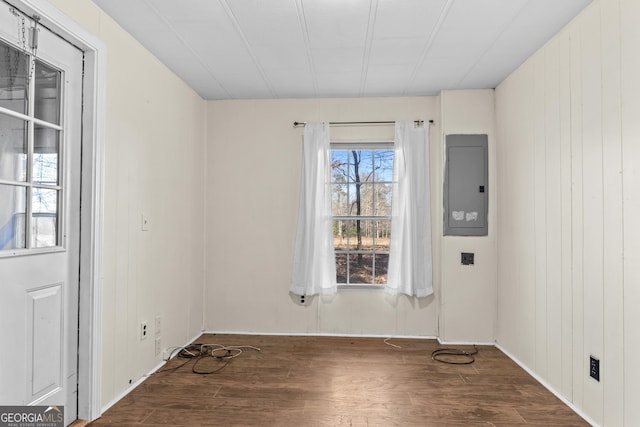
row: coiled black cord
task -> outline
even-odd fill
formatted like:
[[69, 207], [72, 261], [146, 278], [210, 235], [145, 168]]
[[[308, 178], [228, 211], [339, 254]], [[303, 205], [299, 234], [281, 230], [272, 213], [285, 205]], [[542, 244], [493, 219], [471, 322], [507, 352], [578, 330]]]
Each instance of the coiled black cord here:
[[[261, 349], [253, 346], [226, 346], [218, 344], [191, 344], [178, 350], [177, 357], [181, 359], [186, 359], [186, 361], [174, 367], [160, 370], [155, 373], [170, 371], [175, 371], [193, 361], [192, 372], [198, 374], [211, 374], [220, 372], [235, 358], [239, 356], [243, 353], [243, 349], [248, 349], [258, 351]], [[200, 370], [196, 367], [205, 359], [218, 361], [224, 363], [216, 369], [210, 370]]]
[[434, 350], [431, 354], [433, 360], [438, 361], [442, 363], [458, 365], [472, 364], [475, 360], [474, 355], [478, 354], [479, 351], [476, 345], [473, 345], [474, 349], [472, 352], [454, 348], [442, 348]]

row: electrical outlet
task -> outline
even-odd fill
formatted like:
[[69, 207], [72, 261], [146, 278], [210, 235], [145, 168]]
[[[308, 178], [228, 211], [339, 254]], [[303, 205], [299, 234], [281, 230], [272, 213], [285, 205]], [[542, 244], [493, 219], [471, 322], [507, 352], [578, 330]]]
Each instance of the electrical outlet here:
[[147, 338], [148, 332], [148, 325], [146, 321], [142, 321], [140, 324], [140, 340], [144, 340]]
[[592, 355], [590, 355], [590, 377], [594, 378], [595, 380], [599, 382], [600, 381], [599, 360], [600, 359], [598, 359]]
[[461, 264], [464, 265], [474, 265], [474, 253], [470, 253], [462, 252], [461, 255]]
[[155, 356], [159, 356], [162, 352], [161, 343], [161, 337], [156, 337], [155, 340]]
[[161, 336], [162, 324], [162, 317], [159, 315], [155, 317], [155, 336], [157, 337]]

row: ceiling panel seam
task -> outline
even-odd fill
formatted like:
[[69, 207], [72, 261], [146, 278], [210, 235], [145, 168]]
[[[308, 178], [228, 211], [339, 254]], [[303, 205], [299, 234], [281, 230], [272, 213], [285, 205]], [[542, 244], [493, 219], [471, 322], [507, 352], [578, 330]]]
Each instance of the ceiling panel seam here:
[[312, 53], [309, 33], [305, 15], [304, 11], [304, 7], [301, 0], [296, 0], [296, 6], [298, 18], [299, 23], [304, 40], [306, 55], [313, 83], [314, 97], [318, 95], [319, 89], [319, 84]]
[[229, 19], [233, 25], [237, 33], [243, 42], [255, 66], [262, 78], [270, 93], [273, 98], [279, 98], [271, 82], [267, 76], [265, 71], [261, 66], [247, 38], [242, 29], [240, 24], [226, 0], [218, 0], [223, 7]]
[[[180, 41], [185, 47], [191, 53], [207, 72], [210, 76], [218, 85], [222, 89], [228, 99], [232, 96], [228, 91], [215, 76], [213, 72], [200, 57], [193, 47], [187, 42], [173, 26], [157, 9], [149, 0], [144, 0], [144, 1], [148, 8], [152, 10], [156, 15], [170, 30]], [[185, 78], [181, 77], [183, 80]]]
[[371, 0], [369, 13], [369, 17], [366, 37], [365, 42], [365, 46], [363, 54], [361, 81], [359, 93], [360, 96], [364, 96], [366, 88], [367, 74], [369, 66], [371, 50], [372, 50], [373, 38], [375, 28], [378, 5], [378, 0]]
[[454, 3], [454, 0], [447, 0], [441, 11], [437, 21], [432, 30], [418, 59], [416, 65], [406, 86], [403, 92], [403, 96], [407, 96], [410, 88], [415, 80], [422, 65], [426, 59], [436, 37]]
[[478, 58], [469, 68], [465, 74], [461, 77], [456, 86], [462, 85], [463, 83], [478, 65], [487, 53], [494, 47], [497, 42], [510, 26], [514, 19], [521, 15], [528, 5], [532, 2], [537, 0], [530, 0], [524, 3], [519, 10], [515, 13], [507, 20], [505, 20], [506, 24], [505, 25], [500, 32], [493, 41]]

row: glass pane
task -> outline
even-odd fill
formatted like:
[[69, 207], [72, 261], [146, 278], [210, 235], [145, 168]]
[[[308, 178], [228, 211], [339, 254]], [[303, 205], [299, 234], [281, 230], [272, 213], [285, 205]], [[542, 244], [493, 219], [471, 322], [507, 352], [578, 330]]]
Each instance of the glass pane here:
[[43, 127], [37, 125], [35, 129], [34, 158], [33, 156], [33, 182], [37, 184], [54, 185], [58, 185], [59, 154], [59, 131]]
[[376, 238], [375, 221], [368, 220], [366, 221], [361, 221], [361, 246], [360, 250], [373, 251], [375, 246]]
[[387, 274], [388, 268], [389, 254], [376, 254], [375, 257], [375, 284], [387, 284]]
[[350, 225], [349, 236], [349, 250], [364, 250], [363, 242], [365, 222], [357, 220], [355, 221], [351, 221]]
[[345, 150], [331, 150], [331, 162], [332, 178], [332, 182], [339, 183], [343, 183], [348, 181], [349, 171], [349, 152]]
[[343, 216], [347, 215], [348, 211], [347, 186], [344, 184], [332, 184], [332, 215], [337, 216]]
[[358, 193], [361, 187], [354, 184], [347, 185], [348, 197], [347, 215], [354, 216], [359, 215], [359, 211], [358, 208], [361, 207], [361, 202], [359, 206], [358, 199]]
[[36, 60], [35, 69], [35, 117], [48, 122], [58, 124], [60, 123], [60, 89], [61, 73], [58, 71]]
[[377, 220], [379, 221], [374, 221], [375, 225], [375, 251], [390, 251], [390, 244], [391, 220]]
[[33, 212], [32, 217], [32, 247], [36, 248], [51, 247], [56, 246], [57, 244], [58, 191], [49, 189], [33, 188], [32, 205]]
[[374, 150], [374, 158], [375, 180], [378, 182], [391, 182], [393, 178], [393, 164], [394, 150]]
[[361, 150], [352, 150], [348, 153], [350, 153], [350, 174], [349, 176], [350, 182], [362, 182], [363, 180], [362, 154], [364, 152]]
[[[371, 183], [363, 183], [359, 186], [360, 188], [360, 216], [374, 216], [374, 209], [373, 186]], [[356, 191], [358, 190], [358, 186], [356, 186]], [[356, 202], [357, 204], [357, 197]]]
[[27, 149], [27, 139], [26, 122], [20, 119], [0, 114], [0, 179], [23, 182], [26, 181]]
[[26, 241], [25, 236], [26, 189], [27, 188], [0, 184], [0, 250], [25, 248]]
[[335, 254], [336, 266], [336, 283], [341, 284], [346, 284], [348, 276], [347, 263], [347, 254]]
[[27, 114], [28, 98], [28, 57], [23, 52], [0, 41], [0, 106], [23, 114]]
[[370, 150], [362, 150], [358, 151], [359, 155], [358, 159], [359, 163], [358, 167], [359, 177], [361, 182], [368, 182], [372, 180], [374, 175], [372, 174], [373, 168], [373, 152]]
[[357, 240], [356, 221], [338, 220], [334, 220], [333, 231], [334, 229], [334, 249], [338, 251], [351, 250], [356, 250]]
[[356, 182], [356, 176], [360, 176], [359, 166], [360, 164], [360, 157], [359, 151], [355, 150], [347, 150], [348, 173], [347, 178], [350, 183]]
[[373, 193], [375, 210], [374, 216], [391, 216], [392, 208], [392, 184], [375, 184], [373, 189]]
[[366, 254], [352, 254], [348, 256], [349, 268], [349, 284], [373, 284], [373, 279], [372, 273], [373, 269], [373, 256]]
[[375, 252], [373, 251], [389, 251], [390, 243], [391, 220], [359, 220], [361, 221], [334, 220], [333, 228], [334, 238], [334, 249], [339, 251], [354, 250]]

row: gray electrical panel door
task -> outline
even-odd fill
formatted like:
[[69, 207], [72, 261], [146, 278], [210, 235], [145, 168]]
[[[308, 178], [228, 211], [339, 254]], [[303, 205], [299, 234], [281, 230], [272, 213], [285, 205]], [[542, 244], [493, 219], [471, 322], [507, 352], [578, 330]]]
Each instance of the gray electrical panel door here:
[[446, 158], [444, 192], [444, 235], [471, 236], [483, 236], [488, 234], [487, 218], [488, 208], [488, 135], [446, 135]]

